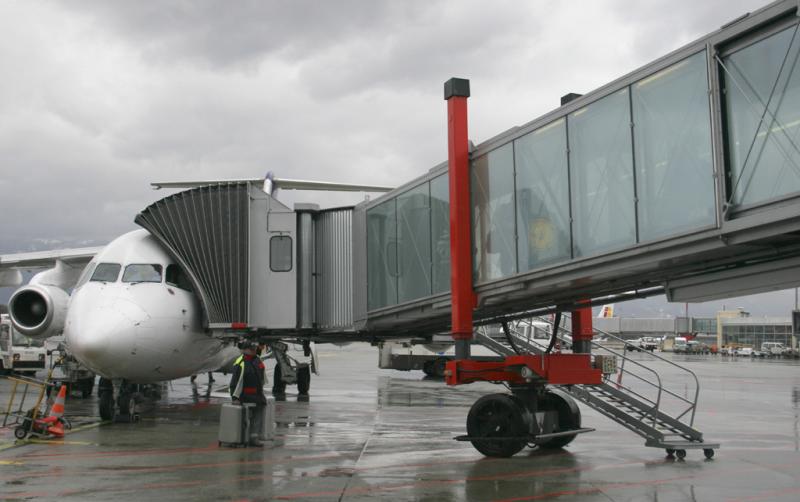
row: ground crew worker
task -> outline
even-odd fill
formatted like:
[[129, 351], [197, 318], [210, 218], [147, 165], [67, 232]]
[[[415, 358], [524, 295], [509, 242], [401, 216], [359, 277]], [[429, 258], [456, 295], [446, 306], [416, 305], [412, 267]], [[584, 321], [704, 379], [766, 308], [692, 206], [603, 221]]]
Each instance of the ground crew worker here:
[[264, 424], [263, 420], [265, 412], [266, 398], [263, 391], [263, 387], [266, 382], [265, 365], [256, 355], [256, 346], [251, 342], [245, 342], [240, 345], [242, 354], [234, 363], [230, 387], [231, 396], [234, 403], [252, 403], [256, 405], [254, 412], [251, 418], [251, 425], [249, 443], [254, 446], [263, 446], [264, 432]]

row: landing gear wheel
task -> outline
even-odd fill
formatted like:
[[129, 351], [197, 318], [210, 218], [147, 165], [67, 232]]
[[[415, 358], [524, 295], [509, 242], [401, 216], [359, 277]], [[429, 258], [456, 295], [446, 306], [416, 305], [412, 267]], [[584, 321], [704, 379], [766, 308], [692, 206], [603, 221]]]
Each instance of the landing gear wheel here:
[[686, 450], [682, 449], [679, 449], [675, 451], [675, 453], [678, 459], [684, 459], [686, 456]]
[[280, 364], [276, 364], [274, 369], [272, 393], [277, 396], [285, 394], [286, 383], [282, 379], [282, 373], [280, 368]]
[[118, 397], [119, 411], [119, 415], [126, 417], [134, 417], [135, 411], [136, 401], [133, 394], [123, 394]]
[[471, 407], [467, 419], [467, 433], [473, 446], [482, 454], [492, 457], [510, 457], [522, 450], [526, 445], [527, 430], [523, 416], [523, 409], [516, 399], [507, 394], [491, 394], [482, 397]]
[[14, 429], [14, 437], [20, 440], [24, 439], [27, 435], [28, 431], [27, 430], [24, 426], [19, 426]]
[[668, 458], [673, 458], [675, 453], [675, 449], [668, 448], [665, 450]]
[[80, 383], [81, 395], [83, 399], [90, 397], [92, 393], [94, 385], [94, 377], [90, 378], [83, 379]]
[[422, 368], [425, 375], [429, 377], [433, 377], [434, 376], [433, 369], [433, 362], [432, 360], [428, 360], [423, 363], [423, 368]]
[[298, 393], [301, 395], [307, 395], [310, 388], [311, 374], [309, 366], [297, 368], [297, 383]]
[[99, 395], [99, 412], [100, 416], [103, 421], [109, 421], [113, 420], [114, 416], [114, 406], [113, 391], [105, 390], [101, 388]]
[[[581, 418], [580, 409], [572, 398], [562, 392], [553, 389], [546, 391], [543, 399], [541, 400], [539, 409], [544, 411], [549, 410], [553, 410], [557, 411], [558, 417], [558, 428], [555, 432], [560, 432], [578, 429], [581, 427]], [[552, 449], [562, 448], [574, 440], [577, 434], [567, 436], [557, 437], [538, 444], [541, 448]]]
[[711, 459], [714, 457], [715, 451], [712, 449], [704, 449], [703, 452], [706, 459]]

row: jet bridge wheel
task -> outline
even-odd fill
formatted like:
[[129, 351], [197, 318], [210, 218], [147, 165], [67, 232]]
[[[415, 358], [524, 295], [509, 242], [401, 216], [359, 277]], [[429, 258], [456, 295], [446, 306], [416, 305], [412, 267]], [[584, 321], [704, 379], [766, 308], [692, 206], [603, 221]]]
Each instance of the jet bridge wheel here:
[[525, 423], [523, 406], [520, 401], [513, 396], [506, 394], [491, 394], [482, 397], [474, 403], [469, 412], [467, 419], [467, 433], [473, 446], [482, 454], [492, 457], [510, 457], [522, 450], [527, 443], [528, 428]]
[[309, 366], [305, 366], [297, 368], [297, 383], [298, 393], [301, 395], [307, 395], [309, 391], [310, 387], [311, 377], [311, 371]]
[[[565, 393], [556, 389], [548, 389], [540, 401], [538, 408], [541, 411], [556, 410], [558, 417], [558, 429], [554, 432], [559, 432], [580, 429], [581, 425], [581, 415], [579, 407], [573, 399]], [[546, 442], [538, 443], [538, 446], [548, 449], [553, 449], [562, 448], [574, 440], [577, 434], [550, 439]]]

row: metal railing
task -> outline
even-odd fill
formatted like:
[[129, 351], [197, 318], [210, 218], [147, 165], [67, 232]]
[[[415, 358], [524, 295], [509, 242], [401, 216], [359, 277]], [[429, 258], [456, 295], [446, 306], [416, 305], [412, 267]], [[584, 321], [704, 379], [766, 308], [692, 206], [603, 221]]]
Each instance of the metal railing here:
[[[595, 332], [622, 344], [622, 352], [592, 340], [591, 344], [594, 355], [606, 353], [617, 357], [619, 361], [617, 382], [609, 382], [606, 376], [606, 382], [642, 400], [649, 405], [649, 410], [640, 410], [651, 418], [654, 425], [659, 421], [665, 395], [678, 400], [680, 408], [678, 414], [672, 418], [679, 421], [689, 413], [688, 426], [693, 426], [700, 389], [699, 380], [694, 372], [687, 368], [654, 353], [646, 350], [610, 333], [595, 329]], [[679, 369], [694, 380], [694, 394], [693, 399], [686, 398], [665, 386], [659, 373], [654, 369], [637, 360], [630, 357], [636, 350], [651, 360], [657, 360]], [[518, 321], [509, 329], [519, 342], [524, 343], [526, 347], [537, 347], [540, 352], [544, 352], [544, 348], [535, 338], [531, 337], [536, 327], [533, 323], [545, 323], [552, 327], [552, 322], [545, 318], [534, 317]], [[621, 383], [624, 377], [632, 378], [650, 388], [655, 392], [655, 397], [649, 397], [629, 385]], [[559, 327], [558, 339], [563, 343], [572, 344], [570, 333], [566, 328]], [[520, 332], [519, 328], [526, 325], [530, 326], [527, 334]]]

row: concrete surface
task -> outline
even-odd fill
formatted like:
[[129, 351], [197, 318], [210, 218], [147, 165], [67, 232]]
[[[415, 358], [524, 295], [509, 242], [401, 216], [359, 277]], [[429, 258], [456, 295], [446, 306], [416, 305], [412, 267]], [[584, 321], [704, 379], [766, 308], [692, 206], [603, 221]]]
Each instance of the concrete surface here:
[[[666, 459], [663, 451], [644, 447], [642, 439], [583, 406], [584, 425], [598, 430], [581, 436], [565, 449], [550, 452], [527, 449], [511, 459], [484, 459], [469, 443], [458, 443], [451, 438], [465, 432], [465, 418], [471, 404], [483, 394], [503, 391], [499, 386], [484, 383], [448, 389], [441, 381], [426, 380], [421, 372], [405, 373], [377, 369], [377, 349], [361, 345], [320, 348], [321, 376], [312, 378], [310, 399], [301, 401], [290, 386], [286, 401], [277, 403], [278, 437], [274, 447], [235, 449], [217, 447], [217, 419], [228, 378], [218, 374], [212, 388], [201, 374], [193, 387], [186, 378], [167, 385], [163, 400], [143, 411], [139, 424], [98, 424], [96, 397], [68, 399], [66, 412], [76, 428], [62, 440], [15, 443], [10, 430], [0, 429], [0, 499], [160, 500], [545, 500], [662, 501], [713, 500], [747, 501], [800, 500], [800, 435], [799, 431], [800, 363], [792, 361], [735, 359], [716, 356], [670, 356], [696, 370], [704, 387], [695, 426], [723, 445], [713, 460], [705, 460], [700, 451], [690, 451], [685, 461]], [[1, 383], [0, 404], [8, 402], [8, 382]]]

